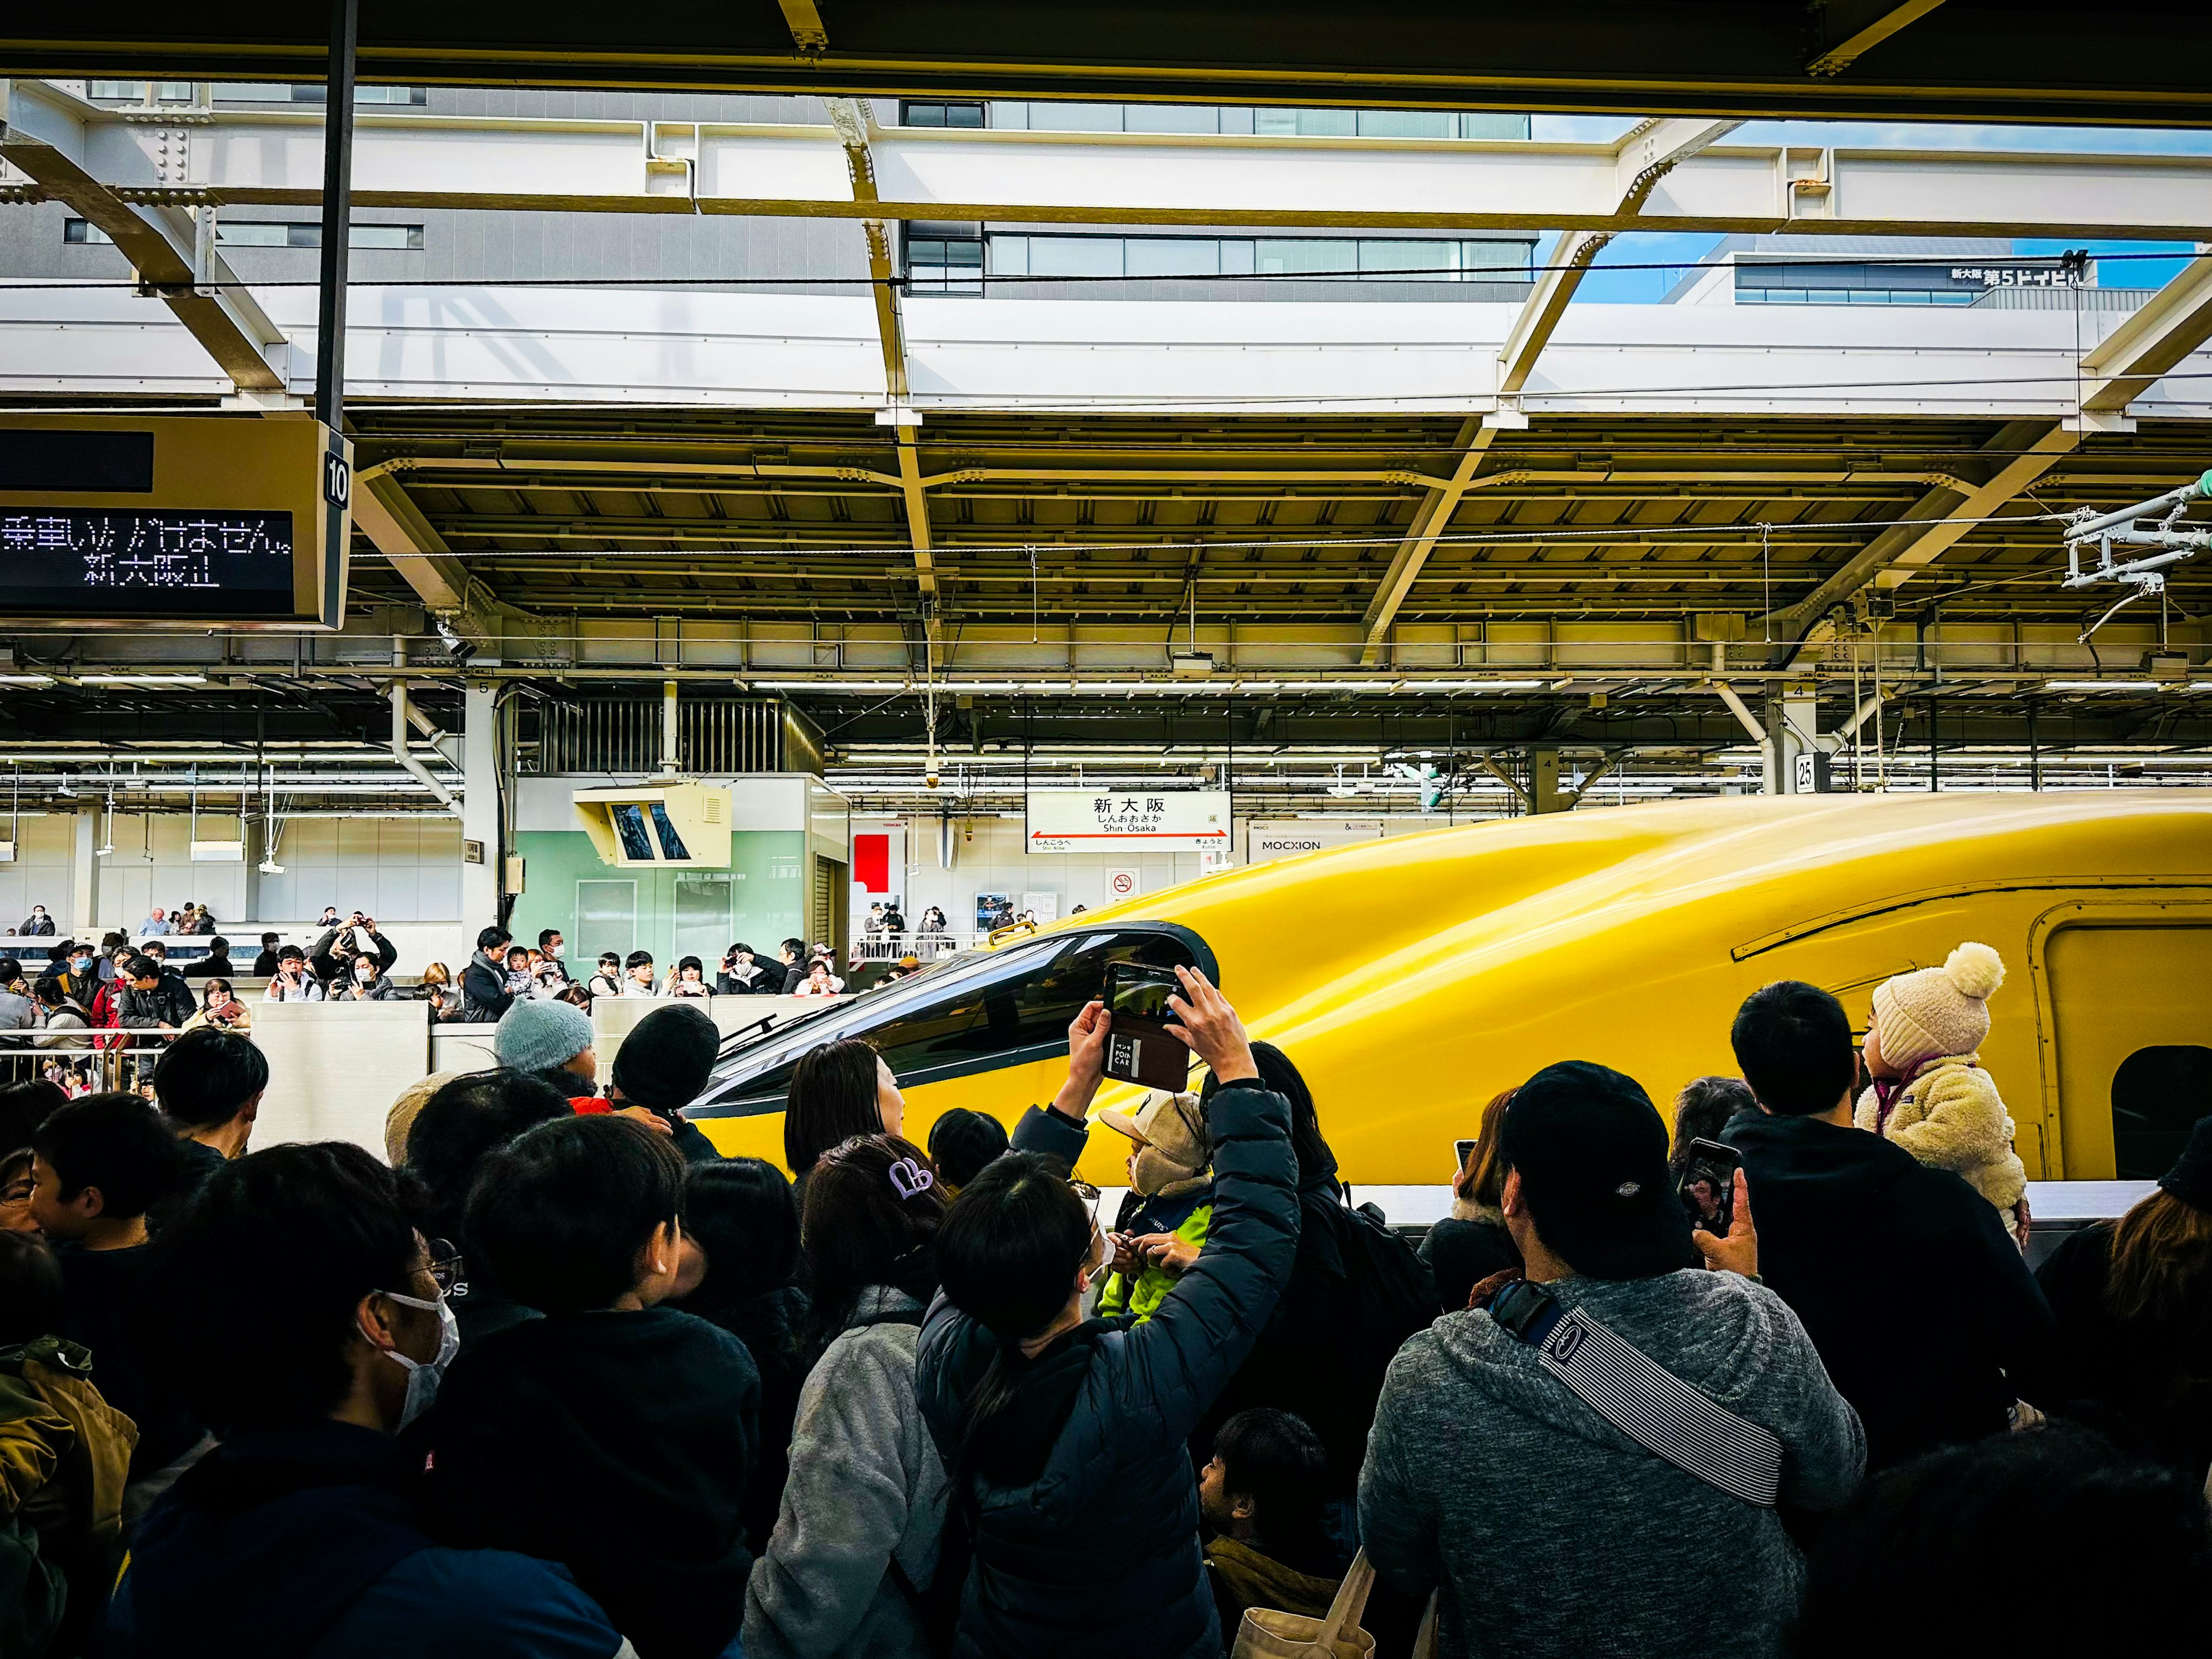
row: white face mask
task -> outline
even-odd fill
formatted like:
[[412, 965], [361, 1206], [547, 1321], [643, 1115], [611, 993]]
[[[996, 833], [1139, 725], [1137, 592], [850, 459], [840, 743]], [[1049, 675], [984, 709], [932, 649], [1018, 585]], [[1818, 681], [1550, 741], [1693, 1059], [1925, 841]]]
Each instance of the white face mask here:
[[428, 1362], [416, 1361], [394, 1349], [386, 1351], [386, 1357], [403, 1366], [410, 1375], [398, 1427], [404, 1430], [433, 1404], [443, 1374], [458, 1351], [461, 1340], [458, 1322], [449, 1304], [443, 1299], [425, 1299], [395, 1292], [381, 1292], [391, 1301], [422, 1310], [437, 1310], [441, 1322], [440, 1345], [435, 1357]]
[[364, 983], [373, 981], [375, 976], [376, 971], [373, 966], [365, 963], [357, 966], [355, 972], [355, 977]]

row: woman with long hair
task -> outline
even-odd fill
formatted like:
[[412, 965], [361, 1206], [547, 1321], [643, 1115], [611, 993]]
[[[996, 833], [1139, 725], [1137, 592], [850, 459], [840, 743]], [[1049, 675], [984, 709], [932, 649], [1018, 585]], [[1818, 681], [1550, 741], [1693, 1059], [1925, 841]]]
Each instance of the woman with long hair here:
[[742, 1510], [747, 1536], [757, 1546], [769, 1538], [777, 1520], [788, 1469], [789, 1449], [799, 1395], [808, 1369], [804, 1333], [810, 1300], [797, 1281], [800, 1234], [799, 1212], [791, 1182], [776, 1166], [759, 1158], [738, 1158], [692, 1164], [686, 1176], [684, 1256], [674, 1302], [685, 1311], [714, 1322], [744, 1341], [760, 1373], [762, 1389], [756, 1458]]
[[799, 1395], [780, 1513], [750, 1574], [742, 1644], [749, 1659], [928, 1653], [946, 1488], [944, 1468], [920, 1409], [915, 1379], [920, 1325], [937, 1284], [933, 1246], [945, 1212], [945, 1199], [925, 1152], [896, 1136], [878, 1133], [852, 1138], [823, 1153], [814, 1164], [804, 1204], [799, 1242], [813, 1291], [809, 1330], [824, 1345]]
[[906, 1108], [895, 1076], [872, 1048], [864, 1042], [848, 1039], [820, 1045], [804, 1054], [795, 1066], [788, 1091], [784, 1139], [786, 1164], [802, 1193], [813, 1166], [823, 1152], [856, 1136], [902, 1133]]
[[1012, 1149], [963, 1188], [936, 1239], [943, 1294], [924, 1327], [916, 1386], [938, 1443], [954, 1449], [953, 1492], [975, 1558], [956, 1632], [959, 1651], [1147, 1655], [1160, 1659], [1218, 1657], [1224, 1646], [1200, 1547], [1198, 1488], [1185, 1441], [1241, 1361], [1288, 1276], [1297, 1244], [1297, 1161], [1289, 1147], [1290, 1103], [1263, 1082], [1237, 1016], [1200, 973], [1182, 969], [1173, 1027], [1219, 1079], [1206, 1109], [1216, 1183], [1215, 1209], [1200, 1270], [1185, 1275], [1142, 1325], [1083, 1318], [1083, 1291], [1109, 1268], [1112, 1250], [1066, 1176], [1088, 1139], [1085, 1115], [1102, 1079], [1109, 1018], [1102, 1003], [1089, 1003], [1071, 1024], [1069, 1077], [1048, 1109], [1034, 1107], [1014, 1132]]
[[2212, 1464], [2212, 1115], [2197, 1121], [2180, 1158], [2153, 1191], [2115, 1222], [2100, 1223], [2070, 1235], [2036, 1273], [2059, 1325], [2051, 1397], [2069, 1413], [2090, 1419], [2109, 1434], [2203, 1480]]
[[244, 1033], [251, 1030], [252, 1017], [250, 1009], [235, 997], [231, 981], [219, 977], [210, 978], [204, 984], [200, 1007], [180, 1028], [187, 1031], [206, 1026]]
[[1438, 1312], [1455, 1313], [1467, 1309], [1474, 1286], [1498, 1272], [1520, 1270], [1522, 1261], [1503, 1218], [1502, 1202], [1504, 1170], [1498, 1154], [1499, 1127], [1514, 1092], [1509, 1089], [1492, 1098], [1483, 1109], [1476, 1138], [1454, 1181], [1450, 1216], [1431, 1226], [1419, 1253], [1434, 1278]]

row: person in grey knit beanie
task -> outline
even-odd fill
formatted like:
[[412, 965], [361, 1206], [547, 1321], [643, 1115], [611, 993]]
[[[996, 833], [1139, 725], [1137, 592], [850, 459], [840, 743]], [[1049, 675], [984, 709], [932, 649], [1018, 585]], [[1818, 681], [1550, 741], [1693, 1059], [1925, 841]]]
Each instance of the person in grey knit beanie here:
[[494, 1050], [501, 1066], [540, 1075], [568, 1097], [596, 1094], [597, 1065], [590, 1018], [572, 1005], [562, 1001], [517, 1000], [498, 1022], [494, 1033]]

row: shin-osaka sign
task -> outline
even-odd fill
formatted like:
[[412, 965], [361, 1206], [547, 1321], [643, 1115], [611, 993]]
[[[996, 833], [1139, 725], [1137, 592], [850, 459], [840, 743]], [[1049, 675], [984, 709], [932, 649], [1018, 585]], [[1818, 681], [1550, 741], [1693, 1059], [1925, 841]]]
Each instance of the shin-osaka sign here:
[[1045, 788], [1027, 793], [1027, 849], [1033, 854], [1186, 852], [1228, 848], [1231, 836], [1231, 795], [1225, 792], [1122, 791]]

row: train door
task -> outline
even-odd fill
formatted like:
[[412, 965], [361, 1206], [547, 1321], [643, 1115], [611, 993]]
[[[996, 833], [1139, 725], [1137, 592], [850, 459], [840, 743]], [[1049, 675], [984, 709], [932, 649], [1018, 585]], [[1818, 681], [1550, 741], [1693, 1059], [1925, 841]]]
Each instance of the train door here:
[[2212, 1111], [2212, 915], [2129, 921], [2112, 907], [2066, 906], [2079, 920], [2061, 919], [2041, 939], [2045, 1084], [2056, 1092], [2064, 1175], [2069, 1179], [2154, 1179], [2170, 1168], [2195, 1121]]

